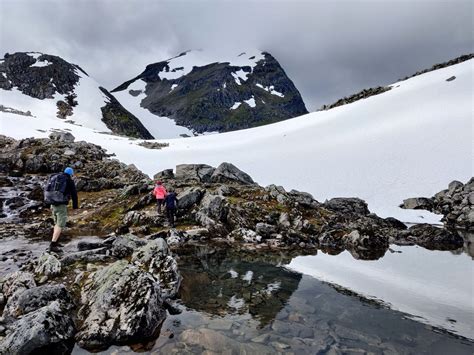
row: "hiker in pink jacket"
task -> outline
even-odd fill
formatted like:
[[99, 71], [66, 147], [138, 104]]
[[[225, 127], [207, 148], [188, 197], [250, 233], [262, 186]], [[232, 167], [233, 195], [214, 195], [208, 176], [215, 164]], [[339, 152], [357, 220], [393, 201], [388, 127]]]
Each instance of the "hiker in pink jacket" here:
[[167, 193], [166, 189], [165, 188], [162, 184], [161, 181], [157, 181], [155, 187], [153, 191], [153, 195], [154, 195], [157, 201], [157, 208], [158, 214], [161, 214], [161, 206], [163, 205], [165, 197], [166, 197]]

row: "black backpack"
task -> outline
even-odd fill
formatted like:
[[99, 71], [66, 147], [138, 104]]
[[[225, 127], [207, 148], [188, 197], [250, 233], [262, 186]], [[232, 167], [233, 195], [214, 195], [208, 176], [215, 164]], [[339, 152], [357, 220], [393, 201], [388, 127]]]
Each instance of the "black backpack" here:
[[59, 174], [54, 174], [49, 177], [47, 182], [44, 188], [44, 199], [47, 204], [58, 205], [67, 204], [69, 200], [69, 196], [66, 195], [67, 183], [67, 176], [61, 173]]

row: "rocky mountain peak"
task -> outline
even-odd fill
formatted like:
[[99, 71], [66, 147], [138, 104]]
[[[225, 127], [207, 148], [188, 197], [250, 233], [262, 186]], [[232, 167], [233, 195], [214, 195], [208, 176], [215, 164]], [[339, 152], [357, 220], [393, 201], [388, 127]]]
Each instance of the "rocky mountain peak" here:
[[[40, 113], [47, 118], [55, 117], [80, 125], [87, 125], [95, 129], [108, 129], [114, 133], [139, 138], [149, 139], [153, 137], [135, 116], [129, 112], [107, 91], [99, 86], [80, 66], [68, 62], [58, 56], [50, 55], [37, 52], [19, 52], [12, 54], [7, 53], [0, 62], [0, 88], [10, 93], [3, 92], [1, 111], [11, 114], [17, 113], [26, 116], [36, 116]], [[20, 98], [23, 95], [43, 101], [30, 100], [30, 104], [25, 104], [25, 100]], [[28, 107], [14, 107], [20, 104]]]
[[283, 120], [308, 113], [300, 94], [277, 61], [270, 53], [258, 51], [243, 52], [233, 57], [210, 58], [206, 53], [198, 51], [188, 51], [167, 60], [148, 65], [142, 73], [120, 85], [112, 91], [120, 98], [125, 96], [127, 101], [134, 97], [141, 107], [158, 116], [165, 116], [174, 120], [179, 125], [187, 127], [199, 133], [214, 131], [222, 132], [258, 126]]

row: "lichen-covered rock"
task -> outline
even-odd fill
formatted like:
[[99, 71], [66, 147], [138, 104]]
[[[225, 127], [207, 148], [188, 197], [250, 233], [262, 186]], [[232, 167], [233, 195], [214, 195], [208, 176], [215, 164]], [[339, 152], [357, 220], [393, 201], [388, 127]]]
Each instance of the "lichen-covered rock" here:
[[52, 303], [27, 314], [7, 327], [12, 330], [3, 340], [0, 344], [0, 354], [69, 354], [74, 346], [75, 325], [72, 319], [61, 307], [59, 301], [53, 301]]
[[176, 261], [171, 255], [169, 248], [165, 240], [161, 238], [157, 239], [151, 240], [145, 245], [140, 248], [133, 253], [131, 260], [134, 264], [141, 267], [153, 275], [160, 285], [161, 293], [162, 298], [171, 298], [175, 297], [178, 291], [181, 280], [180, 274], [178, 270], [178, 265]]
[[36, 286], [36, 283], [34, 279], [34, 275], [28, 272], [18, 271], [7, 275], [0, 280], [1, 290], [4, 295], [7, 299], [12, 296], [15, 292], [21, 291], [21, 292], [25, 290]]
[[54, 254], [48, 252], [44, 252], [37, 261], [37, 265], [35, 269], [35, 273], [41, 275], [49, 277], [55, 276], [61, 273], [61, 263]]
[[112, 344], [120, 344], [145, 341], [155, 334], [166, 315], [163, 308], [159, 285], [150, 274], [124, 260], [120, 260], [103, 268], [89, 276], [83, 287], [81, 295], [81, 307], [78, 315], [83, 321], [76, 338], [79, 345], [84, 348], [91, 350], [105, 349]]
[[58, 301], [61, 309], [66, 312], [74, 308], [75, 306], [74, 301], [64, 285], [60, 284], [56, 284], [52, 285], [44, 285], [31, 288], [12, 297], [8, 301], [5, 307], [3, 315], [5, 317], [19, 318], [19, 317], [34, 311], [55, 301]]

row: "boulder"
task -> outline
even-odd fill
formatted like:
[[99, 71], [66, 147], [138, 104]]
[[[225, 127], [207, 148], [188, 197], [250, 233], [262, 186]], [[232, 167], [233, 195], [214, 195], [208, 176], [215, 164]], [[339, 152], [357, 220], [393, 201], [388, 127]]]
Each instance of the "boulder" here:
[[310, 208], [314, 208], [319, 206], [319, 202], [315, 201], [312, 195], [306, 192], [302, 192], [295, 190], [291, 190], [289, 193], [290, 197], [297, 203], [302, 206]]
[[323, 204], [323, 206], [331, 210], [340, 212], [345, 213], [352, 213], [366, 215], [370, 214], [367, 203], [363, 200], [358, 198], [333, 198]]
[[59, 275], [61, 271], [61, 263], [54, 254], [49, 252], [44, 252], [38, 260], [37, 265], [35, 269], [35, 273], [41, 275], [49, 277]]
[[34, 279], [34, 275], [28, 272], [18, 271], [7, 275], [1, 279], [0, 283], [2, 292], [7, 299], [15, 293], [19, 291], [22, 292], [25, 290], [36, 286], [36, 283]]
[[153, 177], [153, 178], [155, 181], [163, 179], [173, 179], [174, 177], [173, 169], [167, 169], [156, 173]]
[[456, 190], [463, 188], [464, 184], [462, 182], [454, 180], [450, 184], [449, 182], [448, 188], [448, 192], [449, 194], [453, 194]]
[[288, 198], [288, 194], [282, 186], [278, 186], [273, 184], [268, 186], [265, 189], [269, 194], [272, 197], [276, 199], [278, 203], [283, 203], [287, 201], [289, 197]]
[[53, 285], [44, 285], [31, 288], [12, 297], [8, 301], [5, 307], [3, 315], [5, 317], [19, 318], [19, 317], [37, 310], [38, 309], [48, 305], [55, 301], [59, 302], [60, 308], [64, 311], [69, 311], [75, 307], [74, 302], [71, 296], [64, 285], [60, 284], [55, 284]]
[[408, 209], [421, 209], [431, 211], [433, 208], [433, 202], [431, 199], [420, 197], [416, 198], [409, 198], [404, 200], [402, 205], [400, 205], [401, 208]]
[[129, 235], [119, 236], [115, 237], [115, 238], [111, 244], [110, 250], [110, 254], [118, 258], [123, 258], [132, 255], [134, 251], [140, 247], [145, 245], [148, 242], [131, 234], [127, 234]]
[[62, 131], [56, 131], [52, 133], [49, 136], [50, 139], [62, 142], [74, 142], [75, 138], [71, 133]]
[[178, 270], [178, 265], [176, 261], [171, 255], [168, 245], [163, 238], [151, 240], [145, 245], [141, 247], [132, 254], [131, 262], [149, 272], [160, 284], [162, 299], [171, 298], [175, 297], [178, 291], [181, 280], [180, 274]]
[[133, 342], [144, 342], [155, 335], [166, 315], [160, 294], [161, 291], [159, 285], [152, 276], [138, 267], [130, 264], [125, 260], [120, 260], [103, 268], [89, 276], [82, 289], [79, 316], [83, 321], [76, 338], [79, 345], [85, 349], [96, 350], [104, 349], [113, 344], [121, 344]]
[[211, 182], [236, 182], [242, 184], [255, 184], [252, 178], [247, 174], [239, 169], [231, 163], [224, 162], [217, 167], [213, 173], [211, 177]]
[[40, 308], [22, 317], [9, 326], [11, 331], [3, 340], [0, 344], [0, 354], [29, 354], [33, 353], [42, 354], [70, 354], [74, 345], [75, 326], [72, 318], [63, 311], [58, 301], [55, 301], [50, 304]]
[[204, 193], [205, 192], [201, 189], [196, 187], [190, 187], [185, 189], [177, 196], [178, 202], [177, 207], [181, 210], [187, 210], [191, 208], [195, 205], [199, 203]]
[[176, 166], [176, 176], [175, 174], [176, 179], [185, 180], [189, 180], [206, 183], [207, 182], [211, 182], [211, 177], [215, 170], [216, 169], [208, 165], [202, 164], [181, 164]]
[[219, 195], [206, 194], [204, 198], [202, 199], [199, 211], [204, 213], [208, 216], [219, 221], [225, 221], [227, 216], [228, 210], [228, 204], [225, 198]]

